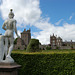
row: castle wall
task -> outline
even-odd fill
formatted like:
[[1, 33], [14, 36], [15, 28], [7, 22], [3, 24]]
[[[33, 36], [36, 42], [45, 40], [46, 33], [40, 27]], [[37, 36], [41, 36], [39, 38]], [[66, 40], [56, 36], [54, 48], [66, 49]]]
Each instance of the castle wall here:
[[71, 47], [69, 46], [62, 46], [58, 49], [71, 49]]
[[21, 34], [21, 38], [18, 38], [17, 40], [17, 44], [15, 45], [14, 46], [15, 51], [16, 49], [25, 50], [25, 49], [28, 45], [31, 38], [31, 35], [30, 30], [25, 31], [27, 30], [25, 28], [24, 30]]
[[25, 48], [25, 45], [17, 46], [19, 45], [14, 45], [14, 50], [19, 50], [17, 49], [21, 50], [25, 50], [26, 46]]

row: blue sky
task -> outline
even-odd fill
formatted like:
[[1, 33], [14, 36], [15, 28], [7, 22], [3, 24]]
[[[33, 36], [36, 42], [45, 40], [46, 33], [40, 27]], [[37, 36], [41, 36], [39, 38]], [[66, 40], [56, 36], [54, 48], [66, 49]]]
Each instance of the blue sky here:
[[[17, 29], [20, 36], [20, 31], [21, 33], [24, 29], [24, 28], [28, 29], [31, 28], [31, 34], [32, 38], [40, 39], [38, 40], [43, 44], [49, 44], [50, 42], [50, 34], [51, 36], [54, 32], [59, 38], [59, 36], [64, 40], [68, 40], [68, 41], [72, 40], [75, 41], [75, 0], [2, 0], [2, 3], [1, 0], [0, 1], [1, 2], [0, 5], [0, 34], [1, 32], [4, 36], [4, 32], [5, 32], [2, 28], [3, 23], [8, 17], [9, 10], [12, 8], [15, 15], [15, 19], [17, 20]], [[16, 37], [16, 36], [17, 35], [13, 36]]]
[[51, 22], [54, 23], [61, 19], [63, 19], [68, 22], [70, 23], [74, 23], [75, 19], [74, 17], [73, 18], [71, 21], [68, 20], [70, 16], [73, 16], [75, 16], [75, 0], [40, 0], [40, 7], [43, 13], [42, 16], [46, 16], [46, 15], [51, 18]]

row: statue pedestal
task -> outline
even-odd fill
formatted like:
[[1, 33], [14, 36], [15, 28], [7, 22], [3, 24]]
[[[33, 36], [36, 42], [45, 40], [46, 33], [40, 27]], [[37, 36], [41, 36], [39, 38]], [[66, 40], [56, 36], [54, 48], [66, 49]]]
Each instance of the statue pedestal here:
[[22, 66], [15, 63], [0, 63], [0, 75], [18, 75], [18, 69]]

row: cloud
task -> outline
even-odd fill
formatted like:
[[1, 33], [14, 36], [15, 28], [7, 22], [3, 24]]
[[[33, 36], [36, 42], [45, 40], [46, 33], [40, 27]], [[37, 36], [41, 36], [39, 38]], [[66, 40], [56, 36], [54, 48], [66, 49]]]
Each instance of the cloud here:
[[[21, 32], [23, 31], [18, 30], [17, 32], [20, 37], [21, 37]], [[15, 33], [14, 38], [17, 38], [16, 34]]]
[[69, 20], [71, 20], [73, 16], [71, 16], [70, 15]]
[[[4, 20], [8, 18], [8, 14], [10, 9], [12, 8], [14, 12], [15, 16], [15, 18], [18, 22], [19, 23], [18, 26], [22, 27], [23, 27], [30, 24], [32, 25], [33, 24], [38, 20], [39, 20], [40, 16], [42, 12], [39, 7], [39, 0], [3, 0], [3, 1], [0, 6], [0, 10], [1, 10], [2, 17]], [[22, 23], [22, 26], [21, 25]]]
[[60, 19], [59, 21], [55, 23], [55, 25], [59, 25], [63, 19]]
[[70, 20], [74, 17], [75, 13], [71, 13], [73, 14], [69, 17], [69, 21]]
[[[21, 27], [25, 27], [26, 25], [30, 25], [29, 24], [34, 26], [41, 30], [42, 31], [36, 32], [31, 33], [33, 34], [32, 38], [36, 38], [40, 40], [39, 41], [43, 44], [49, 44], [50, 42], [50, 34], [51, 36], [54, 32], [56, 36], [57, 35], [59, 36], [64, 40], [75, 40], [75, 24], [71, 24], [65, 23], [61, 26], [59, 26], [59, 25], [63, 19], [61, 19], [56, 23], [54, 23], [58, 26], [53, 25], [55, 24], [50, 23], [50, 19], [49, 17], [45, 18], [42, 18], [41, 16], [42, 12], [39, 6], [39, 0], [3, 0], [3, 1], [0, 6], [0, 10], [2, 15], [2, 17], [4, 20], [7, 19], [9, 11], [9, 9], [10, 9], [12, 8], [15, 14], [15, 19], [18, 21], [17, 24], [18, 22], [17, 26]], [[19, 36], [21, 32], [20, 30], [19, 30], [18, 31]], [[15, 33], [15, 38], [17, 37]], [[73, 17], [69, 18], [72, 19], [72, 18]]]
[[54, 32], [55, 36], [56, 36], [56, 35], [61, 37], [63, 40], [63, 41], [66, 40], [70, 41], [71, 40], [75, 41], [75, 24], [72, 24], [64, 23], [63, 26], [57, 26], [57, 27], [53, 24], [49, 23], [48, 20], [44, 20], [46, 21], [43, 21], [36, 23], [36, 27], [40, 28], [41, 29], [43, 30], [38, 33], [36, 32], [33, 33], [35, 38], [39, 39], [39, 41], [43, 44], [50, 44], [50, 35], [53, 35]]

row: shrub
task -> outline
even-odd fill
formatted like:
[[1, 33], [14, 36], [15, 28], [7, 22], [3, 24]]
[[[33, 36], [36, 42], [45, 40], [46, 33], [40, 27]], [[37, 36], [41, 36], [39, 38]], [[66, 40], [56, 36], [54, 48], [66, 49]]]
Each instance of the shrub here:
[[43, 50], [45, 50], [44, 47]]
[[26, 47], [24, 47], [24, 50], [26, 50]]
[[73, 46], [71, 46], [71, 49], [73, 49]]
[[17, 37], [14, 41], [14, 44], [17, 44], [17, 39], [18, 39]]
[[56, 49], [59, 49], [58, 45], [57, 47], [56, 45]]
[[18, 50], [20, 50], [20, 47], [18, 47]]
[[51, 50], [51, 46], [47, 46], [46, 49], [47, 50]]
[[21, 65], [22, 65], [22, 67], [19, 71], [19, 75], [75, 75], [75, 53], [73, 54], [74, 53], [70, 54], [24, 54], [26, 55], [22, 54], [12, 54], [13, 59], [14, 57], [15, 62], [16, 62]]
[[29, 52], [34, 52], [39, 51], [39, 40], [37, 39], [31, 39], [28, 46], [27, 47], [26, 51]]

